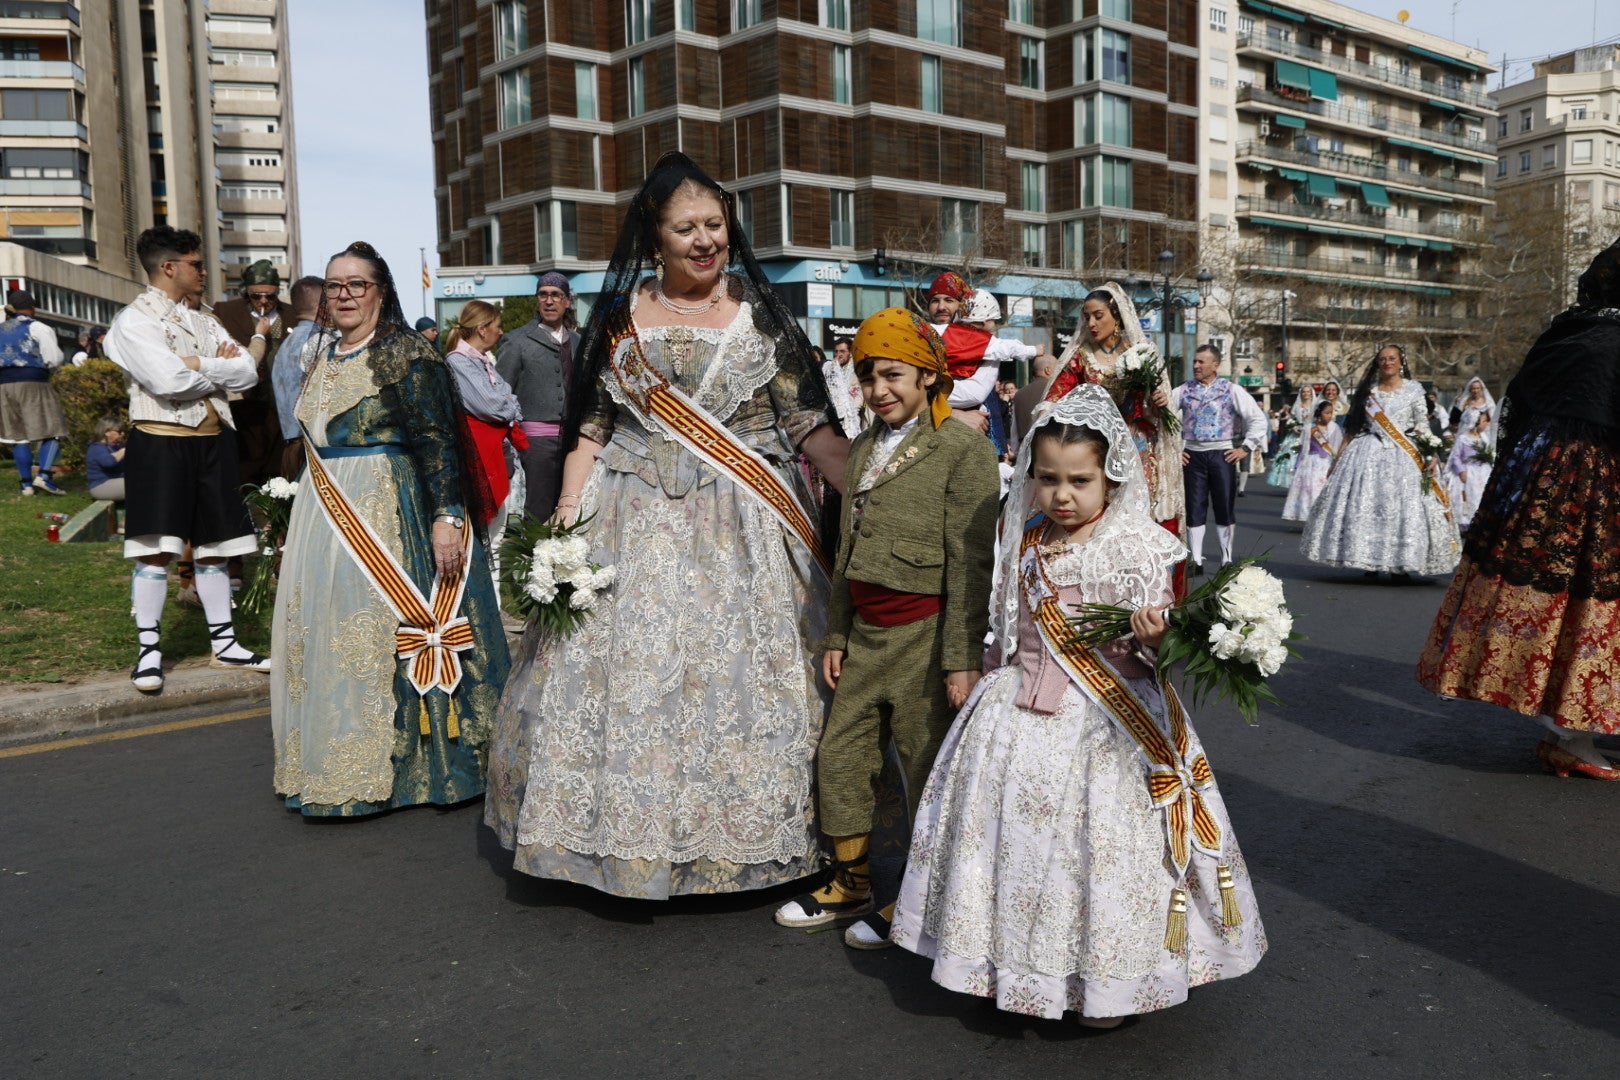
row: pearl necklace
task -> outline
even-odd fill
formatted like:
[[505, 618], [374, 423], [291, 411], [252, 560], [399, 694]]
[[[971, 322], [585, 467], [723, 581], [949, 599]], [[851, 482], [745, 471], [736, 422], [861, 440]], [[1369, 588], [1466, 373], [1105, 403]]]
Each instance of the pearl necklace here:
[[351, 356], [364, 348], [372, 341], [376, 332], [374, 327], [372, 332], [367, 334], [364, 338], [346, 347], [340, 339], [334, 346], [334, 354], [339, 357]]
[[653, 293], [660, 305], [673, 313], [685, 316], [700, 316], [706, 314], [717, 305], [726, 292], [726, 285], [722, 277], [714, 294], [704, 303], [697, 305], [683, 305], [668, 298], [661, 285], [654, 285]]

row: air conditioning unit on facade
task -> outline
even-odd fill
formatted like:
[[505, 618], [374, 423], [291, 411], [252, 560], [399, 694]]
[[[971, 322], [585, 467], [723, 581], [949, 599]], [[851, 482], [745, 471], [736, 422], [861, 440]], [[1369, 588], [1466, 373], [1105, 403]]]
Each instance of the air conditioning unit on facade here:
[[1258, 133], [1261, 138], [1269, 137], [1271, 133], [1271, 123], [1267, 120], [1262, 120], [1258, 122]]

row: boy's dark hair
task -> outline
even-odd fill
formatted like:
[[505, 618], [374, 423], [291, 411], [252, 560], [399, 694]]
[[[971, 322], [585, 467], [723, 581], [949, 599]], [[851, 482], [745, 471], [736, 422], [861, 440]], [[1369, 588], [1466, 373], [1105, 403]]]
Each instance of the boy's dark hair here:
[[296, 280], [289, 291], [289, 301], [294, 310], [299, 310], [312, 301], [317, 305], [322, 294], [324, 285], [324, 278], [312, 275], [307, 275]]
[[136, 251], [143, 268], [149, 277], [155, 275], [162, 264], [202, 251], [202, 238], [195, 232], [179, 229], [166, 225], [159, 225], [143, 231], [137, 240]]
[[842, 336], [835, 338], [834, 345], [835, 347], [841, 344], [852, 349], [853, 344], [851, 338]]
[[[1061, 446], [1084, 444], [1092, 446], [1100, 463], [1105, 461], [1109, 448], [1108, 439], [1100, 432], [1088, 426], [1056, 423], [1051, 423], [1036, 428], [1032, 436], [1031, 457], [1027, 475], [1033, 478], [1035, 465], [1034, 450], [1044, 441], [1054, 442]], [[1104, 472], [1105, 485], [1110, 489], [1117, 487], [1119, 482], [1108, 477]]]
[[[871, 376], [876, 362], [880, 359], [891, 359], [886, 357], [870, 356], [853, 362], [854, 372], [857, 382], [864, 378]], [[942, 389], [942, 384], [937, 377], [933, 384], [926, 387], [927, 400], [931, 403], [933, 399]], [[914, 365], [910, 365], [917, 373], [917, 381], [920, 386], [923, 377], [927, 372], [923, 369]]]

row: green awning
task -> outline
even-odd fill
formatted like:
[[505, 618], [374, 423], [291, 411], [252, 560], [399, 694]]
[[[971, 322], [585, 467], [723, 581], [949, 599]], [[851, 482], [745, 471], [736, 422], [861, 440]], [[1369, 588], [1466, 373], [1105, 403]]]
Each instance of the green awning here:
[[1408, 246], [1413, 246], [1423, 248], [1429, 247], [1429, 243], [1426, 239], [1412, 237], [1407, 239]]
[[1398, 236], [1386, 234], [1384, 237], [1384, 241], [1391, 246], [1399, 247], [1400, 246], [1405, 246], [1407, 242], [1406, 238]]
[[1389, 136], [1385, 136], [1385, 142], [1391, 144], [1404, 147], [1422, 150], [1432, 150], [1427, 145]]
[[1250, 219], [1253, 224], [1265, 226], [1294, 229], [1304, 229], [1308, 227], [1303, 223], [1257, 216]]
[[1312, 89], [1310, 69], [1303, 65], [1289, 60], [1277, 59], [1275, 63], [1275, 77], [1278, 84], [1309, 93]]
[[1447, 204], [1453, 204], [1455, 200], [1448, 196], [1432, 194], [1427, 192], [1413, 191], [1407, 191], [1403, 190], [1401, 194], [1406, 197], [1415, 198]]
[[1313, 97], [1324, 100], [1334, 101], [1338, 100], [1337, 77], [1333, 73], [1314, 68], [1307, 68], [1310, 85], [1310, 91]]
[[1392, 205], [1386, 189], [1381, 185], [1364, 181], [1360, 186], [1363, 200], [1368, 206], [1387, 207]]
[[1309, 174], [1303, 171], [1279, 167], [1277, 170], [1278, 175], [1283, 179], [1295, 182], [1304, 183], [1307, 179]]
[[1315, 198], [1334, 198], [1337, 193], [1337, 187], [1332, 176], [1316, 173], [1307, 173], [1307, 188], [1311, 196]]
[[1315, 14], [1310, 14], [1310, 18], [1312, 22], [1332, 28], [1347, 31], [1353, 29], [1345, 24], [1334, 21]]
[[1302, 118], [1286, 114], [1275, 114], [1275, 120], [1279, 125], [1292, 128], [1303, 129], [1307, 126], [1307, 122]]
[[1432, 239], [1428, 241], [1428, 245], [1431, 249], [1439, 251], [1449, 251], [1453, 250], [1453, 246], [1450, 242]]
[[1427, 100], [1429, 105], [1455, 112], [1460, 111], [1460, 107], [1454, 104], [1432, 98]]
[[1478, 72], [1482, 70], [1480, 67], [1469, 62], [1416, 46], [1408, 46], [1409, 50], [1414, 54], [1458, 67], [1471, 72]]
[[1301, 14], [1282, 7], [1256, 0], [1244, 0], [1244, 6], [1285, 19], [1302, 23], [1306, 21], [1305, 16]]

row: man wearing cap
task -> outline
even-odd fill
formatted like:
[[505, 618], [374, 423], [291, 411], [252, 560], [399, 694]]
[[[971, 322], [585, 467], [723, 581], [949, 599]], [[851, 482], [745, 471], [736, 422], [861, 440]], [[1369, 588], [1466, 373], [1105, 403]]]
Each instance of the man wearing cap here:
[[241, 275], [242, 297], [222, 301], [213, 307], [214, 316], [232, 337], [257, 363], [258, 384], [232, 404], [242, 481], [259, 485], [279, 473], [282, 443], [281, 427], [270, 373], [277, 354], [295, 319], [292, 307], [280, 300], [281, 279], [274, 263], [261, 259], [248, 266]]
[[[904, 771], [907, 797], [913, 816], [934, 758], [955, 714], [978, 680], [988, 618], [999, 482], [994, 452], [986, 440], [949, 421], [950, 382], [943, 344], [919, 315], [892, 307], [864, 319], [853, 343], [854, 362], [866, 404], [879, 419], [851, 445], [822, 669], [835, 698], [816, 754], [820, 825], [832, 841], [835, 860], [833, 881], [778, 908], [774, 919], [786, 927], [810, 927], [861, 916], [874, 908], [868, 862], [874, 811], [873, 781], [882, 769], [885, 747], [892, 738]], [[886, 947], [892, 904], [845, 931], [846, 945], [866, 949]]]
[[215, 666], [269, 672], [270, 659], [245, 648], [236, 639], [225, 559], [254, 551], [257, 539], [242, 496], [229, 395], [245, 393], [257, 384], [256, 365], [215, 320], [191, 308], [206, 284], [201, 238], [195, 233], [161, 225], [142, 232], [135, 246], [150, 286], [116, 316], [106, 336], [107, 356], [125, 372], [131, 428], [125, 459], [127, 499], [125, 557], [135, 560], [132, 595], [139, 650], [131, 681], [139, 691], [155, 694], [164, 686], [159, 626], [167, 596], [167, 564], [192, 545], [196, 562], [195, 589], [207, 620]]
[[[989, 433], [990, 417], [980, 408], [993, 390], [1001, 360], [1034, 355], [1037, 349], [1019, 342], [996, 338], [980, 326], [960, 326], [961, 319], [973, 323], [1000, 320], [999, 306], [986, 290], [974, 290], [958, 273], [947, 271], [935, 278], [928, 291], [928, 312], [934, 329], [946, 346], [953, 384], [948, 403], [956, 417], [983, 433]], [[972, 307], [977, 296], [979, 300], [976, 312]]]
[[414, 329], [419, 333], [431, 344], [436, 346], [439, 333], [439, 329], [435, 320], [430, 317], [425, 316], [418, 319], [414, 325]]
[[[33, 319], [37, 305], [30, 293], [19, 289], [6, 293], [6, 319], [0, 323], [0, 444], [10, 444], [21, 484], [21, 494], [28, 497], [38, 491], [59, 496], [66, 493], [54, 483], [53, 470], [61, 439], [67, 435], [68, 427], [59, 398], [49, 383], [49, 373], [63, 363], [64, 356], [54, 331]], [[39, 442], [37, 477], [32, 444]]]
[[529, 447], [521, 452], [526, 487], [525, 514], [544, 521], [554, 514], [561, 485], [561, 428], [566, 408], [567, 394], [580, 344], [573, 313], [573, 296], [568, 278], [553, 270], [539, 277], [536, 295], [536, 318], [506, 335], [499, 348], [496, 370], [512, 389], [522, 410], [521, 428], [529, 440]]

